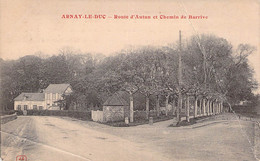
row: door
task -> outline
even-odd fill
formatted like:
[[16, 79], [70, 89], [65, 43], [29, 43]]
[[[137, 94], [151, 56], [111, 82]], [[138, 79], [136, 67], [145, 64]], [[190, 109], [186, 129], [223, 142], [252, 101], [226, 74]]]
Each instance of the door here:
[[24, 105], [23, 114], [23, 115], [27, 115], [28, 105]]

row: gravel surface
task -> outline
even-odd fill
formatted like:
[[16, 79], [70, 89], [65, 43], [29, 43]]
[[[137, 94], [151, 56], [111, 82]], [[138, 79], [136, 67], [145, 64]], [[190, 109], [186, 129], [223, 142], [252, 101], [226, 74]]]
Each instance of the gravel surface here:
[[14, 160], [17, 155], [25, 154], [29, 160], [34, 161], [40, 160], [45, 161], [51, 160], [60, 161], [80, 160], [107, 161], [150, 161], [185, 160], [189, 161], [193, 160], [218, 161], [247, 161], [253, 161], [257, 160], [253, 152], [259, 152], [260, 149], [253, 149], [256, 141], [260, 139], [256, 133], [254, 125], [251, 121], [237, 120], [233, 117], [227, 120], [223, 120], [218, 118], [214, 119], [206, 120], [191, 126], [181, 127], [169, 127], [173, 121], [171, 120], [155, 123], [152, 125], [145, 125], [130, 127], [112, 127], [89, 121], [82, 121], [70, 118], [49, 117], [45, 116], [21, 116], [15, 120], [2, 125], [2, 134], [1, 155], [4, 160]]

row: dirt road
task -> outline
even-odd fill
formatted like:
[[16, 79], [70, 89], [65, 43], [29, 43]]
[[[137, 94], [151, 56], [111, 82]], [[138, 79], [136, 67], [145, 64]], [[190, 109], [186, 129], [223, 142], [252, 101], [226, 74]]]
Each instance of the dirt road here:
[[218, 122], [210, 122], [189, 127], [178, 128], [168, 127], [171, 122], [167, 121], [155, 124], [152, 126], [146, 125], [124, 128], [120, 128], [110, 127], [92, 122], [81, 121], [69, 118], [48, 117], [28, 116], [22, 116], [15, 120], [2, 125], [2, 138], [1, 153], [4, 161], [14, 160], [17, 155], [25, 154], [30, 161], [46, 161], [50, 160], [54, 161], [79, 161], [83, 160], [102, 161], [146, 161], [189, 160], [222, 160], [220, 161], [228, 160], [240, 161], [248, 160], [252, 161], [256, 160], [252, 150], [253, 134], [253, 127], [251, 123], [244, 121], [238, 122], [233, 120]]
[[37, 117], [32, 116], [30, 117], [21, 117], [2, 126], [2, 144], [1, 148], [2, 158], [7, 161], [15, 160], [15, 156], [23, 154], [27, 156], [30, 161], [49, 161], [47, 160], [56, 161], [70, 161], [68, 160], [79, 161], [83, 160], [104, 161], [106, 160], [111, 161], [117, 160], [124, 161], [130, 161], [137, 160], [141, 161], [146, 160], [152, 161], [165, 160], [170, 160], [156, 152], [149, 151], [141, 148], [138, 144], [132, 142], [113, 135], [102, 133], [92, 129], [87, 128], [81, 125], [76, 121], [71, 121], [53, 117]]

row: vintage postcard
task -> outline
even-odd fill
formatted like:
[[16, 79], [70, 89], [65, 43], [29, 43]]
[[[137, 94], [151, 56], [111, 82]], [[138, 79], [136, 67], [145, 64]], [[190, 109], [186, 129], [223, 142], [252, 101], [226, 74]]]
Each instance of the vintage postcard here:
[[260, 161], [260, 92], [259, 88], [260, 78], [260, 0], [135, 0], [131, 1], [115, 0], [0, 0], [0, 113], [1, 117], [0, 132], [0, 161], [199, 161]]

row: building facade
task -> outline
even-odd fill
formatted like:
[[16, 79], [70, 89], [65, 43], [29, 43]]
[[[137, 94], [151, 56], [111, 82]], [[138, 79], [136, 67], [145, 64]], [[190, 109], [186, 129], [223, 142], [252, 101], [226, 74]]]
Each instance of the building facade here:
[[14, 109], [17, 110], [33, 110], [31, 109], [38, 110], [60, 110], [60, 108], [58, 104], [59, 101], [64, 100], [64, 96], [68, 95], [72, 93], [72, 87], [69, 85], [71, 84], [50, 84], [44, 91], [43, 93], [22, 93], [14, 99]]
[[63, 100], [65, 95], [68, 95], [72, 93], [72, 87], [68, 84], [50, 84], [44, 91], [45, 105], [47, 110], [48, 109], [58, 110], [61, 108], [58, 105], [58, 101], [61, 100]]
[[42, 93], [21, 93], [19, 96], [14, 99], [14, 109], [17, 110], [31, 110], [33, 109], [38, 110], [36, 109], [41, 110], [46, 109], [45, 104], [44, 98], [44, 94]]
[[130, 118], [130, 112], [129, 99], [129, 94], [125, 92], [121, 91], [119, 91], [114, 94], [105, 101], [103, 105], [103, 121], [106, 122], [123, 121], [124, 121], [126, 117]]

